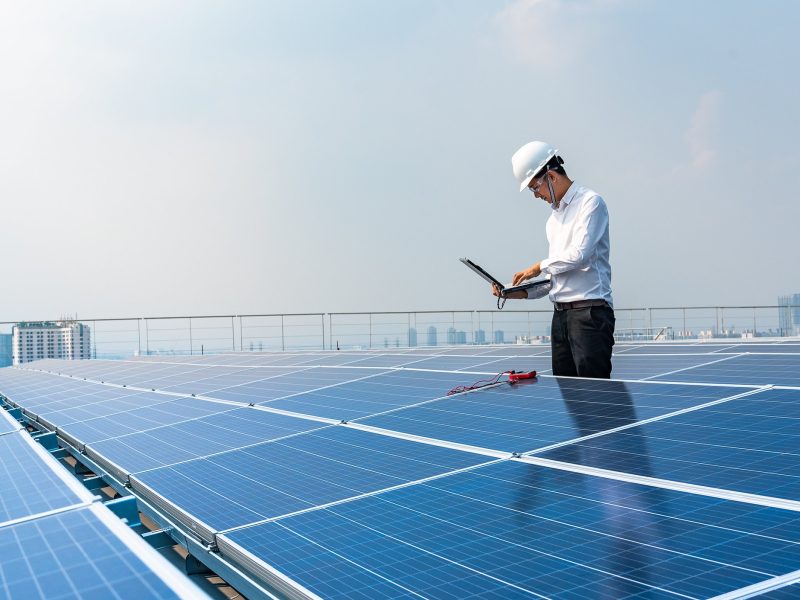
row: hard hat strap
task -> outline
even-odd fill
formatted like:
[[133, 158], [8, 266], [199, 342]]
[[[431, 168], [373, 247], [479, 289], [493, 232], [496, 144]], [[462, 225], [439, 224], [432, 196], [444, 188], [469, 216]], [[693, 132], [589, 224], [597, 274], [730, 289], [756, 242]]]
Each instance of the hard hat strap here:
[[555, 195], [554, 189], [550, 180], [547, 176], [549, 169], [545, 173], [545, 179], [548, 187], [548, 191], [550, 195], [551, 201], [552, 199], [551, 206], [552, 210], [557, 210], [560, 204], [560, 199], [557, 199]]

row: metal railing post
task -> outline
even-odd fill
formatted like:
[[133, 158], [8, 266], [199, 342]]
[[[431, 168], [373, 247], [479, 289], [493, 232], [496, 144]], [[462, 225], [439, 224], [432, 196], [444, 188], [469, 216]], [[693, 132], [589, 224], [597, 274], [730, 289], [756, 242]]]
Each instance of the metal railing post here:
[[148, 356], [150, 355], [149, 340], [149, 323], [147, 319], [146, 318], [144, 319], [146, 332], [146, 355]]
[[231, 314], [231, 321], [232, 343], [232, 352], [235, 352], [235, 316]]
[[240, 352], [243, 352], [243, 343], [244, 339], [243, 332], [243, 318], [240, 314], [239, 319], [240, 341]]
[[192, 319], [190, 316], [188, 319], [189, 331], [190, 353], [191, 356], [193, 353], [193, 347], [192, 326]]
[[285, 351], [285, 341], [284, 322], [284, 316], [285, 315], [281, 314], [281, 345], [282, 351]]
[[683, 327], [682, 338], [685, 339], [687, 338], [687, 334], [686, 319], [686, 309], [687, 308], [683, 307]]
[[322, 349], [324, 352], [325, 348], [325, 312], [320, 315], [321, 319], [321, 325], [322, 345]]
[[141, 356], [141, 318], [138, 318], [136, 322], [137, 322], [137, 327], [138, 345], [137, 356]]
[[372, 346], [372, 313], [369, 313], [369, 347], [371, 350]]

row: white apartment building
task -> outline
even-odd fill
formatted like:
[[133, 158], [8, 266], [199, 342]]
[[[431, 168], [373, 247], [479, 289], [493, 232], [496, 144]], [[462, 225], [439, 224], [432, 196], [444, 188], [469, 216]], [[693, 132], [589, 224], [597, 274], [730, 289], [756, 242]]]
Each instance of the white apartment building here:
[[86, 359], [91, 358], [90, 327], [74, 321], [59, 321], [57, 322], [31, 322], [16, 324], [13, 329], [13, 364], [16, 365], [46, 358], [71, 359]]

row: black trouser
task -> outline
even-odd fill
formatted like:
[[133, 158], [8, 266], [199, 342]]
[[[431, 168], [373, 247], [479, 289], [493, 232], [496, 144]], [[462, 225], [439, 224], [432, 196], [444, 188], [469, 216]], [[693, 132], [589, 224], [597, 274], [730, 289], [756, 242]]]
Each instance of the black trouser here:
[[611, 361], [615, 320], [613, 309], [607, 305], [561, 310], [554, 310], [551, 333], [552, 367], [554, 375], [600, 378], [610, 378], [612, 368]]

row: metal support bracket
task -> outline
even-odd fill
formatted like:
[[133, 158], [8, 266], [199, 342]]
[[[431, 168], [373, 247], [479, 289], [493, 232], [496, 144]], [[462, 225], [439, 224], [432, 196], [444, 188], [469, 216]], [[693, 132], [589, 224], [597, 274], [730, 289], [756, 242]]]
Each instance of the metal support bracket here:
[[142, 534], [142, 538], [155, 549], [167, 548], [176, 545], [175, 541], [169, 534], [167, 529], [161, 529]]
[[36, 434], [31, 437], [36, 441], [40, 443], [45, 449], [51, 450], [55, 450], [59, 448], [58, 443], [57, 436], [55, 432], [46, 432], [48, 433]]
[[184, 567], [187, 575], [200, 575], [205, 574], [212, 573], [211, 569], [210, 569], [191, 554], [187, 554]]
[[125, 521], [128, 526], [133, 527], [141, 525], [136, 498], [133, 496], [127, 496], [114, 499], [103, 504], [112, 511], [116, 516]]
[[100, 488], [108, 486], [101, 476], [94, 476], [80, 480], [81, 482], [87, 489], [92, 491], [102, 489]]

